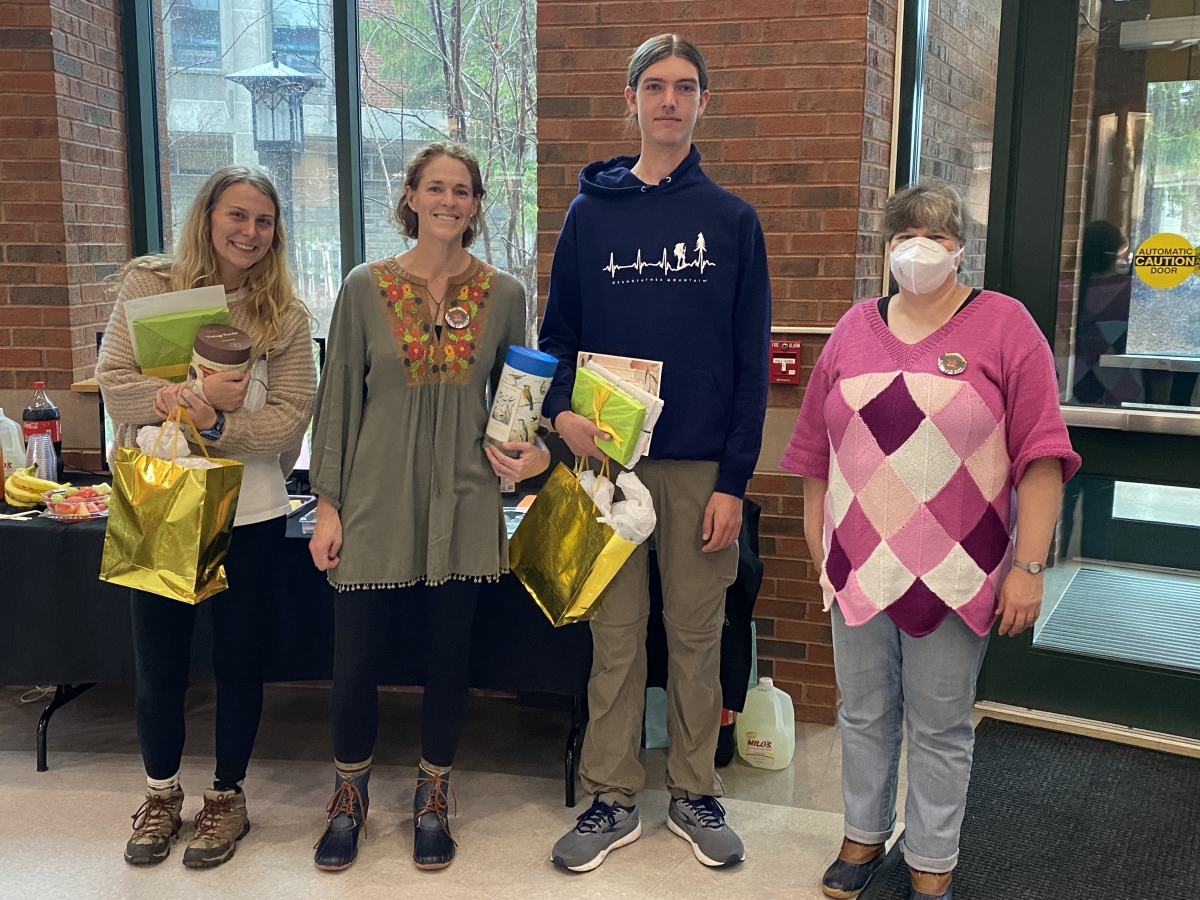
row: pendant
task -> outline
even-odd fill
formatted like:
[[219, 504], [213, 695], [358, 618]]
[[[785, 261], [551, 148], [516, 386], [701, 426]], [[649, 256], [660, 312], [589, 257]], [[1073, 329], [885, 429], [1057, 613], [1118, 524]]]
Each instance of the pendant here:
[[447, 310], [444, 318], [447, 325], [451, 328], [457, 330], [465, 329], [470, 324], [471, 318], [470, 313], [464, 307], [456, 306]]
[[940, 356], [938, 362], [938, 368], [944, 374], [951, 376], [956, 376], [961, 374], [966, 371], [967, 365], [967, 360], [962, 354], [956, 353], [947, 353]]

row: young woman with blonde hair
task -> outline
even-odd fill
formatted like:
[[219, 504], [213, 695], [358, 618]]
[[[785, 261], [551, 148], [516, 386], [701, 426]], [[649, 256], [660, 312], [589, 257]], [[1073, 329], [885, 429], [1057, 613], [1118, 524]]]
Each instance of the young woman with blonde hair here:
[[[245, 470], [226, 567], [230, 588], [205, 601], [213, 615], [213, 666], [217, 689], [215, 782], [205, 798], [183, 860], [188, 867], [207, 868], [226, 862], [250, 827], [241, 786], [255, 740], [263, 701], [261, 664], [273, 583], [269, 573], [282, 554], [288, 501], [284, 478], [298, 455], [316, 387], [309, 312], [293, 290], [278, 195], [265, 173], [234, 165], [217, 170], [200, 189], [184, 221], [175, 253], [137, 258], [118, 277], [117, 299], [98, 358], [97, 376], [118, 446], [134, 446], [138, 428], [162, 422], [178, 404], [186, 407], [213, 455], [243, 461]], [[184, 708], [196, 607], [134, 589], [132, 611], [137, 688], [137, 724], [149, 788], [124, 853], [127, 863], [149, 864], [163, 861], [180, 829], [183, 798], [179, 774], [185, 734]], [[265, 381], [265, 396], [246, 404], [251, 373], [221, 373], [204, 379], [204, 399], [184, 386], [140, 373], [124, 311], [126, 301], [162, 293], [214, 285], [224, 286], [232, 324], [252, 336], [255, 380]]]

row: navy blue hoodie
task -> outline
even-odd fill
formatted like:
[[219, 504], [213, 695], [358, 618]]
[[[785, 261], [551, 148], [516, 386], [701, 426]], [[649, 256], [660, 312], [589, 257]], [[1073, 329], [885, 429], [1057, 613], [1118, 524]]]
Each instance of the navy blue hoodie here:
[[754, 207], [714, 183], [700, 169], [700, 154], [694, 147], [677, 169], [658, 185], [646, 185], [631, 172], [638, 157], [622, 157], [586, 166], [579, 175], [580, 193], [571, 204], [556, 246], [539, 347], [560, 360], [555, 379], [544, 401], [543, 412], [550, 421], [569, 408], [578, 350], [663, 361], [661, 396], [665, 405], [654, 432], [650, 455], [654, 459], [709, 460], [720, 462], [716, 491], [742, 497], [759, 455], [766, 404], [771, 295], [764, 238]]

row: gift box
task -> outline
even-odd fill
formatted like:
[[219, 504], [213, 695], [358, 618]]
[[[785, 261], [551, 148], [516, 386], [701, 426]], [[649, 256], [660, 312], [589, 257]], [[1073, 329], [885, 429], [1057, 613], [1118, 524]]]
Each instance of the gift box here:
[[182, 382], [187, 378], [197, 332], [200, 326], [208, 324], [232, 325], [227, 305], [206, 309], [189, 311], [133, 321], [133, 333], [142, 373], [176, 382]]
[[646, 407], [627, 393], [588, 368], [577, 369], [573, 388], [571, 405], [572, 411], [592, 421], [596, 426], [610, 435], [610, 440], [595, 439], [595, 443], [604, 453], [623, 466], [627, 466], [635, 454], [647, 412]]

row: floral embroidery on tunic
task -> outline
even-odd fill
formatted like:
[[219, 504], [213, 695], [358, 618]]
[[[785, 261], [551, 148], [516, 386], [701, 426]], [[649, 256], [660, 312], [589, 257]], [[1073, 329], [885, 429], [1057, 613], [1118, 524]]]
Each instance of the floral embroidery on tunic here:
[[[467, 384], [476, 359], [475, 354], [485, 328], [494, 268], [482, 263], [478, 272], [459, 288], [450, 304], [451, 308], [460, 307], [470, 315], [465, 327], [455, 329], [443, 322], [440, 340], [433, 323], [428, 322], [425, 304], [401, 270], [389, 260], [371, 264], [393, 337], [405, 368], [406, 384], [413, 385], [446, 383]], [[447, 291], [453, 290], [453, 282], [447, 286]]]

